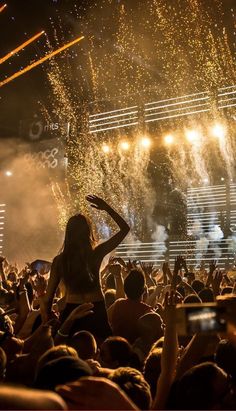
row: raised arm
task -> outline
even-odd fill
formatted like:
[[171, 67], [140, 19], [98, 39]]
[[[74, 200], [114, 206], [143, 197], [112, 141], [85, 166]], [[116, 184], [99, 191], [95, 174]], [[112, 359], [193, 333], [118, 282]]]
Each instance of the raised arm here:
[[102, 199], [94, 195], [90, 195], [85, 198], [91, 203], [92, 207], [97, 209], [106, 211], [112, 218], [116, 223], [120, 229], [116, 234], [106, 241], [100, 244], [96, 247], [95, 252], [102, 258], [113, 250], [121, 243], [128, 233], [130, 229], [129, 225], [126, 222], [117, 212]]
[[2, 256], [0, 256], [0, 282], [1, 280], [4, 287], [6, 283], [6, 275], [4, 269], [4, 263], [6, 260], [6, 258]]
[[50, 273], [50, 277], [48, 283], [47, 289], [45, 294], [40, 302], [41, 314], [42, 317], [44, 322], [48, 321], [51, 311], [54, 297], [55, 293], [60, 281], [60, 274], [58, 257], [55, 257], [52, 264]]
[[165, 298], [165, 316], [166, 326], [164, 336], [164, 340], [163, 349], [161, 357], [161, 373], [158, 380], [157, 385], [156, 395], [153, 402], [152, 409], [157, 410], [164, 410], [165, 408], [170, 389], [175, 377], [177, 363], [178, 351], [178, 343], [176, 327], [176, 311], [177, 295], [175, 291], [171, 291], [170, 293], [166, 293]]

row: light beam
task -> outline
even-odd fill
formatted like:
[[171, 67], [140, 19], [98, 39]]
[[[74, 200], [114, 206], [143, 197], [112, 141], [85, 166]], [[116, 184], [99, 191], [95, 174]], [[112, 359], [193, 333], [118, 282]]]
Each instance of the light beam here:
[[7, 60], [15, 54], [20, 51], [25, 47], [30, 44], [37, 39], [43, 34], [46, 32], [42, 31], [32, 37], [28, 40], [23, 43], [19, 46], [0, 59], [0, 64], [1, 64]]
[[0, 6], [0, 12], [2, 12], [7, 6], [7, 4], [2, 5], [4, 6]]
[[19, 71], [15, 73], [11, 76], [4, 80], [0, 82], [0, 87], [1, 87], [18, 77], [31, 70], [39, 65], [43, 63], [47, 60], [51, 58], [70, 47], [82, 40], [85, 37], [83, 36], [80, 37], [68, 43], [56, 50], [48, 54], [42, 58], [27, 66], [22, 70]]

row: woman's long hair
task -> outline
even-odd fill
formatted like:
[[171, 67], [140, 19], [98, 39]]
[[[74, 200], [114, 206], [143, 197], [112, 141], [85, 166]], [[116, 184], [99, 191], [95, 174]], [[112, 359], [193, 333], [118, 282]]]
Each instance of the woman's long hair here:
[[89, 257], [96, 243], [91, 223], [88, 218], [81, 214], [78, 214], [71, 217], [68, 222], [66, 227], [64, 244], [62, 253], [63, 265], [63, 272], [62, 274], [65, 286], [71, 286], [73, 289], [73, 285], [78, 286], [78, 283], [81, 287], [81, 291], [87, 291], [94, 285], [94, 276], [89, 265]]

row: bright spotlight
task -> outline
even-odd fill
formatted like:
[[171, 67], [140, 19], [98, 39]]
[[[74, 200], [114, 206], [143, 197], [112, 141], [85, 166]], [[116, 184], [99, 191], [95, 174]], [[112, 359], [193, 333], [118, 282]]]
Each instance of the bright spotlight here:
[[224, 138], [226, 133], [226, 129], [225, 128], [222, 124], [218, 123], [216, 124], [212, 127], [212, 135], [217, 138]]
[[144, 148], [149, 148], [151, 144], [151, 142], [150, 138], [146, 137], [142, 137], [140, 141], [141, 146]]
[[192, 129], [190, 130], [186, 130], [186, 137], [189, 142], [194, 142], [198, 140], [199, 138], [199, 132], [196, 130]]
[[166, 135], [164, 138], [165, 144], [167, 145], [171, 145], [173, 143], [174, 139], [174, 137], [173, 136], [169, 134], [170, 135]]
[[221, 177], [221, 181], [224, 181], [225, 180], [224, 177]]
[[111, 152], [111, 148], [106, 144], [105, 143], [102, 147], [103, 152], [106, 154], [110, 153]]
[[209, 182], [208, 178], [204, 178], [203, 180], [204, 184], [208, 184]]
[[6, 176], [8, 177], [12, 176], [13, 173], [9, 170], [8, 169], [5, 173]]
[[131, 147], [130, 146], [129, 142], [125, 141], [123, 141], [120, 143], [120, 147], [121, 149], [126, 151], [127, 150]]

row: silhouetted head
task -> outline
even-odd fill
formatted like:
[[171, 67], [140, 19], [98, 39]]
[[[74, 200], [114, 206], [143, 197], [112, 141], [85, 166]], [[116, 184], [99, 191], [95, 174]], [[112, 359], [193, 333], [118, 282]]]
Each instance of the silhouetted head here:
[[74, 247], [80, 247], [81, 245], [85, 247], [89, 245], [93, 246], [95, 241], [91, 223], [89, 219], [85, 216], [81, 214], [76, 214], [69, 219], [66, 228], [65, 235], [64, 248], [64, 252]]
[[124, 289], [125, 293], [129, 299], [134, 300], [139, 300], [144, 292], [145, 282], [145, 278], [143, 272], [139, 269], [132, 269], [124, 281]]
[[225, 287], [222, 289], [220, 294], [223, 295], [229, 294], [233, 292], [233, 287], [229, 286], [228, 286], [226, 287]]
[[184, 299], [185, 295], [185, 291], [184, 287], [180, 285], [180, 286], [177, 287], [178, 294], [179, 293], [180, 293]]
[[203, 303], [208, 302], [213, 302], [215, 301], [214, 294], [212, 290], [212, 289], [205, 287], [207, 288], [203, 288], [199, 293], [199, 296], [201, 299]]
[[39, 359], [37, 364], [36, 371], [36, 376], [43, 366], [49, 362], [57, 359], [63, 357], [67, 356], [71, 357], [78, 358], [78, 356], [77, 352], [73, 347], [61, 344], [61, 345], [54, 346], [46, 351]]
[[7, 280], [13, 283], [16, 283], [17, 281], [17, 274], [13, 271], [11, 271], [7, 276]]
[[135, 369], [128, 367], [120, 367], [115, 370], [109, 375], [109, 379], [116, 383], [128, 396], [137, 406], [139, 408], [137, 409], [146, 410], [150, 409], [151, 403], [151, 395], [150, 386], [144, 378], [141, 372]]
[[66, 355], [68, 356], [58, 358], [54, 360], [50, 361], [43, 366], [38, 372], [35, 379], [35, 388], [46, 390], [54, 390], [57, 385], [60, 385], [75, 381], [76, 381], [82, 377], [90, 376], [92, 375], [92, 371], [88, 364], [84, 361], [78, 358], [73, 357]]
[[148, 344], [151, 344], [158, 340], [159, 338], [163, 336], [163, 321], [160, 315], [153, 312], [152, 313], [148, 313], [139, 318], [137, 322], [139, 337], [140, 337], [145, 341], [150, 343]]
[[83, 360], [91, 359], [95, 359], [97, 352], [97, 345], [96, 341], [94, 337], [90, 332], [83, 330], [74, 334], [70, 339], [70, 344], [77, 352], [79, 357]]
[[235, 383], [236, 379], [236, 349], [235, 345], [231, 342], [227, 340], [221, 340], [218, 344], [215, 354], [215, 361], [219, 367], [221, 367], [226, 373], [231, 375], [233, 378]]
[[199, 293], [204, 287], [204, 283], [201, 281], [196, 279], [196, 280], [193, 281], [191, 285], [195, 292]]
[[176, 386], [175, 409], [189, 410], [214, 409], [236, 409], [231, 407], [234, 400], [230, 381], [225, 372], [213, 363], [207, 362], [191, 368], [181, 377]]
[[184, 304], [195, 303], [200, 303], [202, 302], [199, 296], [195, 294], [190, 294], [184, 298], [183, 302]]
[[113, 336], [107, 338], [102, 344], [100, 350], [100, 361], [103, 367], [114, 369], [120, 366], [128, 366], [130, 362], [132, 355], [132, 347], [128, 341], [125, 338], [117, 336]]

